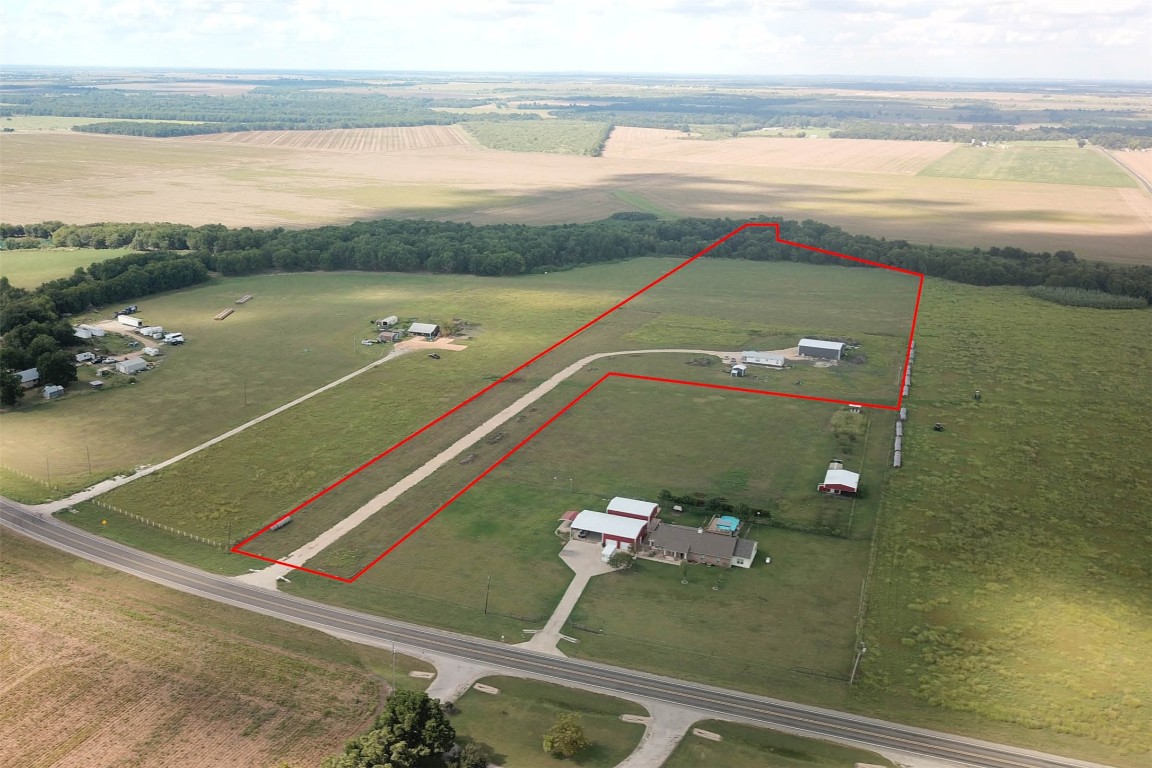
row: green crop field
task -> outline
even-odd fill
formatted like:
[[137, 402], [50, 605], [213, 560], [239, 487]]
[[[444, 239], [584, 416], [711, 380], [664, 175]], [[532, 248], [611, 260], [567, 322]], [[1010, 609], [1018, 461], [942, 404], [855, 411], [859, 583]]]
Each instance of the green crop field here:
[[549, 120], [504, 122], [470, 122], [462, 124], [464, 129], [482, 145], [491, 149], [520, 152], [538, 152], [575, 155], [594, 155], [599, 152], [609, 125], [605, 123], [553, 119]]
[[922, 170], [918, 175], [925, 176], [1112, 187], [1137, 187], [1136, 181], [1102, 153], [1093, 149], [1061, 146], [1021, 145], [1010, 144], [984, 147], [960, 146]]
[[831, 768], [852, 768], [861, 763], [876, 766], [892, 766], [891, 762], [878, 754], [860, 749], [760, 728], [722, 721], [701, 721], [692, 726], [721, 736], [721, 741], [716, 741], [688, 733], [661, 768], [697, 768], [701, 766], [723, 766], [727, 768], [817, 768], [823, 766]]
[[0, 276], [7, 277], [13, 286], [29, 289], [34, 288], [50, 280], [68, 277], [79, 267], [86, 267], [93, 263], [132, 253], [131, 249], [115, 249], [99, 250], [72, 248], [45, 248], [47, 249], [10, 250], [0, 251]]
[[[450, 719], [462, 739], [488, 745], [493, 751], [493, 762], [505, 768], [535, 768], [570, 764], [590, 768], [610, 768], [618, 764], [635, 749], [644, 733], [643, 724], [623, 722], [619, 717], [624, 714], [647, 716], [647, 711], [640, 705], [611, 697], [546, 683], [507, 677], [490, 677], [478, 682], [500, 689], [496, 695], [470, 689], [456, 702], [459, 712]], [[543, 736], [561, 714], [577, 713], [591, 744], [589, 748], [570, 759], [554, 758], [542, 751]]]

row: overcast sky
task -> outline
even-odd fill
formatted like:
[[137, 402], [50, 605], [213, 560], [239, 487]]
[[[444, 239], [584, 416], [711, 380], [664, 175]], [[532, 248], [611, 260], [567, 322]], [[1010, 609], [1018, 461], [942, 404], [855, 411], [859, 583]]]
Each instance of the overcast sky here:
[[0, 0], [0, 63], [38, 65], [310, 69], [695, 73], [765, 75], [816, 74], [1107, 79], [1152, 79], [1152, 3], [1145, 0], [729, 0], [257, 0]]

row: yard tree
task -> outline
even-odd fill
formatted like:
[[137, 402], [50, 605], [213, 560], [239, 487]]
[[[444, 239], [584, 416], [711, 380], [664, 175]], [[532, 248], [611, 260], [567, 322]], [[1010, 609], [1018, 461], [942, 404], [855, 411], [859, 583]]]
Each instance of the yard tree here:
[[371, 731], [346, 743], [344, 752], [325, 761], [324, 768], [421, 768], [425, 766], [442, 765], [441, 755], [451, 749], [455, 739], [455, 730], [447, 719], [440, 704], [422, 692], [410, 691], [393, 691], [384, 710], [377, 718]]
[[492, 751], [486, 745], [474, 742], [469, 742], [462, 745], [457, 755], [449, 763], [450, 768], [487, 768], [492, 758]]
[[25, 350], [28, 356], [33, 359], [39, 359], [42, 355], [59, 350], [61, 345], [52, 335], [42, 334], [33, 338], [26, 346]]
[[564, 713], [559, 716], [556, 722], [544, 736], [543, 743], [544, 751], [554, 755], [567, 758], [572, 757], [590, 746], [591, 742], [587, 738], [577, 715], [570, 713]]
[[0, 404], [10, 407], [15, 405], [24, 394], [19, 378], [15, 372], [10, 370], [3, 370], [0, 374]]
[[41, 383], [65, 386], [78, 378], [72, 355], [68, 351], [59, 350], [42, 354], [37, 360], [37, 368], [39, 372]]
[[608, 565], [614, 569], [619, 570], [630, 568], [635, 558], [632, 553], [619, 549], [611, 555], [608, 561]]

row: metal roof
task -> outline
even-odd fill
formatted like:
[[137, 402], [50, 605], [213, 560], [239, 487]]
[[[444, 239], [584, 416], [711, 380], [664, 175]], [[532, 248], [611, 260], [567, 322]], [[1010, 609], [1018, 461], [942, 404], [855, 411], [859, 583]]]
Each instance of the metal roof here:
[[614, 497], [609, 503], [607, 507], [608, 511], [617, 511], [632, 514], [643, 515], [650, 519], [656, 514], [657, 505], [653, 502], [621, 497]]
[[638, 537], [646, 524], [646, 521], [628, 517], [623, 517], [584, 509], [572, 522], [572, 528], [633, 539]]
[[804, 346], [823, 349], [842, 351], [845, 345], [844, 343], [804, 338], [800, 340], [798, 346]]
[[848, 487], [854, 490], [858, 488], [860, 474], [841, 469], [828, 469], [823, 484], [828, 485], [840, 485]]
[[142, 370], [147, 368], [147, 362], [140, 358], [130, 358], [132, 359], [123, 360], [117, 363], [117, 368], [121, 370], [122, 372], [126, 370]]
[[40, 376], [37, 368], [29, 368], [31, 369], [26, 369], [17, 373], [22, 384], [32, 382], [38, 380]]
[[437, 332], [439, 328], [438, 325], [430, 323], [412, 323], [408, 330], [409, 333], [418, 334], [429, 334]]

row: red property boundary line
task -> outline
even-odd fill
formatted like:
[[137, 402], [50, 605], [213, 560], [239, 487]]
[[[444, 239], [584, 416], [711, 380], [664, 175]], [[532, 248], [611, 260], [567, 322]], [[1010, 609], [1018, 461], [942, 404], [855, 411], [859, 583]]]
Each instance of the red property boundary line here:
[[[317, 493], [231, 548], [232, 552], [342, 582], [353, 583], [529, 442], [603, 383], [612, 378], [630, 379], [837, 404], [854, 404], [878, 410], [899, 411], [903, 398], [902, 384], [907, 373], [920, 305], [924, 280], [922, 273], [787, 240], [781, 239], [778, 222], [747, 222], [712, 243], [695, 255], [638, 290], [517, 367]], [[382, 553], [351, 577], [343, 577], [247, 551], [243, 547], [268, 531], [279, 522], [295, 514], [433, 427], [649, 290], [744, 231], [758, 228], [772, 228], [775, 232], [776, 242], [916, 277], [918, 281], [916, 298], [895, 406], [762, 390], [616, 372], [607, 372], [485, 470], [478, 475]]]

